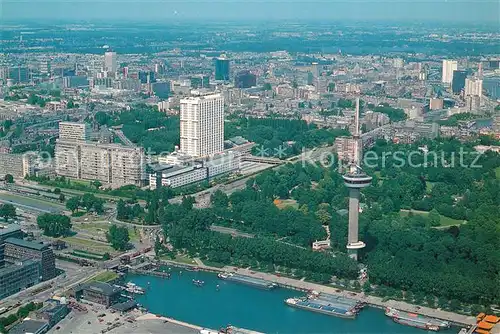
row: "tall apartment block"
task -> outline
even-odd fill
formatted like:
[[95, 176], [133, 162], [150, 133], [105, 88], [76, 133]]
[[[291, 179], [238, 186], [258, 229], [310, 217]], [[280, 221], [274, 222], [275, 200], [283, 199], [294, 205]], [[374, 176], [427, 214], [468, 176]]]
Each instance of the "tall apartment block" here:
[[65, 122], [59, 122], [59, 140], [70, 141], [88, 141], [90, 138], [91, 129], [89, 124], [85, 123]]
[[453, 60], [443, 60], [442, 65], [442, 82], [444, 83], [451, 84], [453, 79], [453, 72], [457, 70], [458, 69], [458, 65], [457, 61]]
[[476, 78], [466, 78], [465, 81], [465, 95], [477, 96], [481, 97], [482, 95], [483, 84], [483, 80]]
[[213, 94], [202, 96], [190, 97], [180, 100], [180, 151], [194, 157], [206, 157], [223, 151], [224, 147], [224, 98], [219, 94]]
[[56, 172], [59, 176], [63, 176], [72, 178], [90, 180], [98, 180], [118, 187], [131, 184], [139, 186], [143, 186], [146, 177], [145, 172], [145, 162], [144, 149], [137, 147], [129, 147], [116, 144], [104, 144], [89, 142], [72, 142], [58, 141], [56, 145], [55, 155], [56, 161]]

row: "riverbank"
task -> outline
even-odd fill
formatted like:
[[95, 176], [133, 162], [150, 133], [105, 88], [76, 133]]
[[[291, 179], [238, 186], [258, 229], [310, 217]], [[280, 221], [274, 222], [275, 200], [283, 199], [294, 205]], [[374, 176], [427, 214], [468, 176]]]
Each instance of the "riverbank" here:
[[222, 268], [212, 267], [200, 264], [196, 265], [180, 264], [173, 261], [161, 261], [168, 265], [194, 268], [195, 266], [201, 270], [215, 273], [224, 272], [237, 272], [240, 274], [251, 277], [263, 279], [276, 284], [282, 287], [303, 291], [309, 291], [313, 290], [334, 295], [341, 296], [364, 302], [373, 307], [381, 309], [388, 307], [392, 307], [403, 311], [415, 313], [439, 319], [448, 321], [455, 325], [462, 326], [470, 326], [476, 324], [476, 318], [472, 316], [467, 316], [458, 314], [451, 312], [410, 304], [405, 302], [392, 300], [384, 301], [382, 298], [348, 291], [344, 291], [337, 288], [294, 279], [286, 277], [277, 276], [273, 274], [257, 272], [252, 270], [227, 266]]

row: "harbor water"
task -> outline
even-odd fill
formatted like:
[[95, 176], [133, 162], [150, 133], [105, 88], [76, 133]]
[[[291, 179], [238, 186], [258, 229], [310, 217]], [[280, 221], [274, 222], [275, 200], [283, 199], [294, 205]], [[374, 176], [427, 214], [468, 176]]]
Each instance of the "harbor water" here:
[[[126, 282], [133, 282], [147, 291], [144, 295], [136, 295], [136, 300], [151, 313], [172, 318], [207, 328], [216, 329], [230, 325], [267, 333], [368, 333], [423, 334], [427, 331], [398, 324], [391, 319], [385, 316], [383, 310], [369, 307], [365, 307], [354, 320], [340, 318], [286, 306], [284, 300], [291, 297], [304, 296], [302, 292], [281, 288], [270, 290], [265, 290], [229, 281], [222, 280], [212, 273], [183, 271], [181, 275], [178, 270], [173, 270], [171, 279], [142, 275], [136, 275], [130, 274], [125, 277]], [[439, 332], [449, 334], [458, 332], [457, 327]], [[204, 286], [195, 286], [192, 279], [204, 281]]]

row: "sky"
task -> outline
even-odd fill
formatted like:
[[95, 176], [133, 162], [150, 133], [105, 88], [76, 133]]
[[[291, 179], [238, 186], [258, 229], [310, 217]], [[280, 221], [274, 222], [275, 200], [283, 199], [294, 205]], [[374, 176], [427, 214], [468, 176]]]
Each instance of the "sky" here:
[[0, 0], [0, 21], [25, 20], [60, 20], [73, 21], [89, 20], [132, 21], [163, 21], [167, 24], [169, 20], [335, 20], [344, 20], [413, 21], [487, 23], [500, 24], [500, 0], [482, 0], [310, 0], [179, 0], [17, 0]]

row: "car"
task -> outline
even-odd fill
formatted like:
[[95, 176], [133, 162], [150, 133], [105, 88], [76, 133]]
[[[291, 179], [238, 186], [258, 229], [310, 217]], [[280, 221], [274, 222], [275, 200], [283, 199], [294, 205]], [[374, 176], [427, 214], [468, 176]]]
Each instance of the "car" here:
[[60, 328], [60, 326], [58, 326], [54, 329], [59, 330]]

